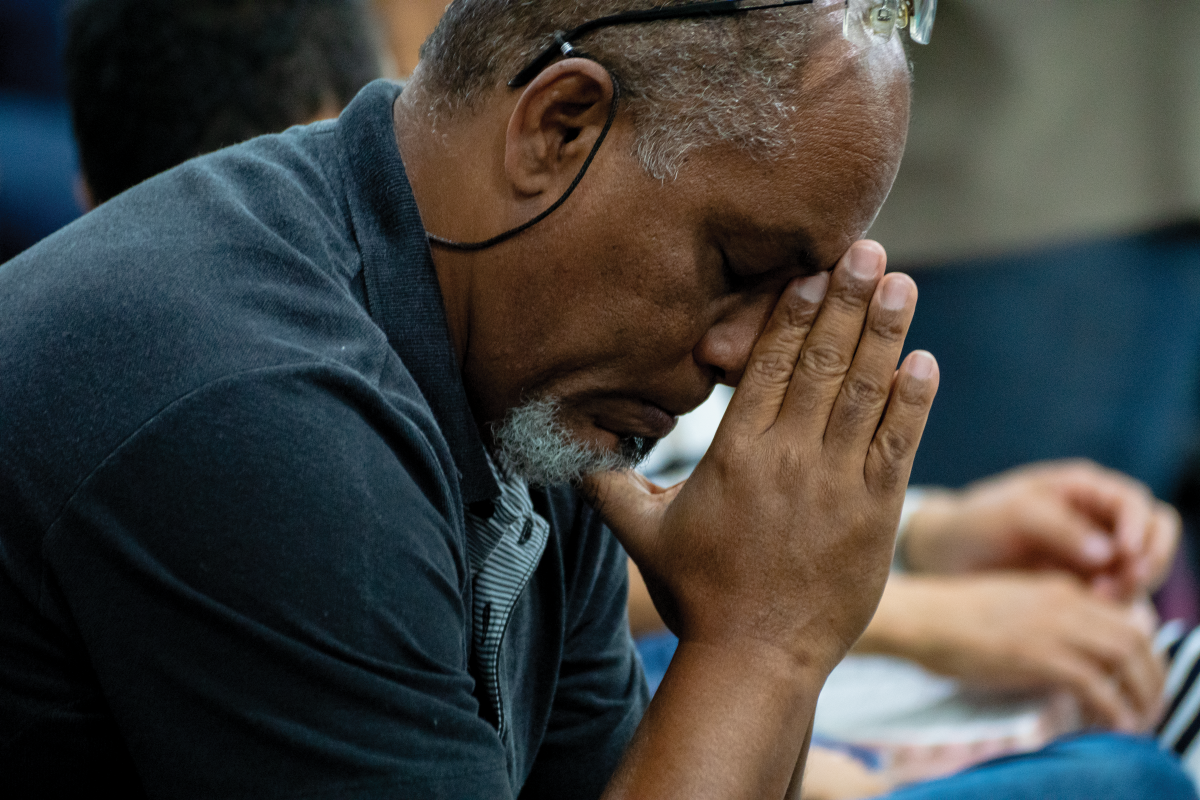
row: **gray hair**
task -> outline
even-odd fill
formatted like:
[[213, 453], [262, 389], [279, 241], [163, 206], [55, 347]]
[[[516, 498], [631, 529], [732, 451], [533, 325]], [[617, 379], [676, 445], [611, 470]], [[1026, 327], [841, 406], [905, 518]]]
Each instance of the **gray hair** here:
[[574, 439], [558, 420], [558, 403], [552, 399], [543, 398], [529, 401], [508, 411], [503, 421], [492, 428], [501, 467], [508, 473], [517, 475], [534, 485], [552, 485], [560, 483], [574, 483], [594, 472], [633, 468], [647, 456], [657, 440], [634, 437], [623, 437], [616, 452], [593, 447]]
[[[663, 21], [606, 28], [583, 37], [573, 45], [608, 68], [620, 83], [622, 104], [631, 113], [636, 135], [636, 155], [647, 172], [659, 179], [674, 178], [689, 151], [719, 143], [730, 144], [753, 155], [781, 152], [791, 141], [789, 121], [798, 110], [802, 74], [814, 44], [814, 6], [801, 6], [721, 17]], [[677, 0], [454, 0], [422, 50], [418, 79], [435, 114], [468, 109], [511, 78], [552, 41], [555, 31], [567, 30], [590, 19], [635, 8], [682, 4]]]

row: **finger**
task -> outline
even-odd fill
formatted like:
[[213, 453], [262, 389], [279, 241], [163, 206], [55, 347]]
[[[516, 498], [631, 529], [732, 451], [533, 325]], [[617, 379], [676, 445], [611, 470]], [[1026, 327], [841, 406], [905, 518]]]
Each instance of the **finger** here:
[[1145, 543], [1147, 530], [1152, 526], [1153, 512], [1152, 498], [1148, 490], [1135, 484], [1129, 490], [1117, 507], [1115, 530], [1115, 538], [1122, 551], [1132, 559], [1137, 559], [1141, 556]]
[[718, 432], [741, 428], [753, 434], [758, 434], [770, 428], [779, 416], [781, 404], [787, 392], [801, 348], [819, 311], [829, 285], [829, 273], [820, 273], [807, 278], [794, 280], [783, 291], [765, 328], [754, 347]]
[[1102, 599], [1114, 602], [1128, 599], [1128, 589], [1112, 575], [1101, 573], [1091, 579], [1091, 588], [1094, 595]]
[[1116, 548], [1110, 536], [1089, 517], [1077, 510], [1055, 493], [1040, 493], [1029, 496], [1017, 509], [1019, 530], [1026, 546], [1032, 550], [1035, 557], [1046, 559], [1057, 568], [1064, 568], [1084, 576], [1090, 575], [1111, 564], [1116, 555]]
[[1125, 659], [1123, 668], [1113, 674], [1119, 679], [1120, 690], [1136, 712], [1139, 727], [1148, 727], [1157, 717], [1161, 709], [1161, 693], [1165, 678], [1165, 669], [1161, 658], [1152, 652], [1151, 641], [1147, 637], [1144, 647], [1139, 646], [1136, 652]]
[[585, 478], [580, 487], [585, 498], [612, 530], [628, 554], [640, 564], [651, 549], [665, 509], [684, 484], [679, 484], [668, 489], [662, 489], [632, 470], [595, 473]]
[[1165, 674], [1162, 662], [1153, 652], [1151, 632], [1143, 627], [1140, 612], [1127, 608], [1120, 608], [1105, 604], [1092, 604], [1089, 621], [1074, 630], [1072, 642], [1115, 685], [1139, 724], [1151, 718], [1157, 710]]
[[1128, 555], [1135, 557], [1141, 553], [1146, 530], [1153, 512], [1151, 495], [1144, 485], [1122, 474], [1088, 462], [1083, 462], [1062, 473], [1057, 482], [1067, 497], [1079, 510], [1093, 518], [1095, 522], [1110, 529], [1120, 550]]
[[827, 297], [800, 351], [781, 414], [798, 433], [809, 440], [821, 441], [827, 427], [831, 410], [856, 351], [875, 289], [884, 269], [885, 255], [880, 245], [866, 240], [854, 243], [832, 273]]
[[1174, 559], [1182, 529], [1182, 522], [1179, 514], [1174, 507], [1166, 503], [1158, 502], [1153, 515], [1142, 558], [1138, 570], [1139, 588], [1146, 592], [1154, 591], [1165, 581]]
[[897, 373], [884, 417], [869, 446], [864, 467], [864, 476], [868, 488], [878, 492], [889, 492], [907, 483], [916, 449], [921, 437], [939, 382], [938, 364], [932, 355], [924, 351], [914, 351], [904, 361]]
[[872, 440], [890, 393], [896, 367], [915, 308], [917, 291], [912, 279], [900, 272], [883, 277], [878, 286], [868, 314], [867, 321], [851, 366], [840, 388], [825, 434], [826, 445], [861, 457]]
[[1081, 704], [1085, 716], [1094, 724], [1131, 732], [1138, 727], [1137, 716], [1118, 690], [1116, 683], [1087, 659], [1064, 655], [1051, 660], [1050, 667], [1059, 682], [1073, 694]]

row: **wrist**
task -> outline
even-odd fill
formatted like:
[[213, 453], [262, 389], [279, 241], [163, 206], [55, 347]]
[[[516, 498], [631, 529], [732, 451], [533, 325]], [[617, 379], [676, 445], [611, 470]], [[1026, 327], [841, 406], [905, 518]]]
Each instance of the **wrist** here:
[[715, 641], [711, 639], [692, 638], [685, 633], [680, 639], [672, 660], [672, 667], [682, 652], [683, 662], [690, 664], [692, 669], [701, 669], [713, 676], [727, 675], [729, 679], [744, 684], [757, 684], [766, 687], [781, 697], [819, 693], [828, 675], [845, 654], [826, 653], [818, 648], [798, 649], [751, 636], [734, 637]]
[[944, 571], [940, 564], [939, 553], [943, 549], [947, 535], [952, 532], [958, 505], [959, 493], [944, 489], [922, 488], [911, 506], [906, 495], [906, 513], [902, 512], [902, 522], [897, 541], [895, 564], [904, 571], [912, 573]]
[[907, 658], [911, 651], [911, 643], [918, 634], [915, 628], [920, 625], [920, 611], [918, 607], [921, 602], [923, 579], [897, 572], [890, 577], [878, 607], [870, 623], [854, 647], [854, 651], [861, 654], [883, 655]]
[[899, 522], [897, 528], [892, 565], [892, 571], [901, 573], [910, 571], [906, 549], [912, 518], [921, 507], [930, 491], [922, 487], [909, 487], [905, 494]]

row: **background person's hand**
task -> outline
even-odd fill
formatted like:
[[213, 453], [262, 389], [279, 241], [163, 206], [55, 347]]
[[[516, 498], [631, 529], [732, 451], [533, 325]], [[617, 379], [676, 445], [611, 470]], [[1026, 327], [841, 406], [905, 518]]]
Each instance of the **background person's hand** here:
[[842, 752], [814, 745], [809, 754], [800, 796], [801, 800], [860, 800], [878, 796], [892, 789], [895, 785], [879, 772], [870, 770], [859, 761]]
[[857, 647], [860, 651], [881, 652], [914, 660], [932, 671], [988, 688], [1026, 690], [1066, 689], [1078, 699], [1090, 723], [1126, 731], [1144, 731], [1153, 725], [1160, 711], [1160, 699], [1164, 678], [1164, 664], [1151, 648], [1156, 620], [1146, 606], [1116, 603], [1099, 597], [1078, 579], [1064, 573], [1042, 572], [957, 576], [893, 576], [870, 626]]
[[1069, 571], [1092, 583], [1105, 597], [1129, 600], [1159, 586], [1168, 571], [1179, 539], [1180, 520], [1173, 508], [1154, 499], [1145, 486], [1127, 476], [1086, 461], [1075, 460], [1043, 463], [1018, 468], [969, 486], [961, 492], [936, 493], [927, 498], [910, 519], [903, 546], [906, 563], [916, 572], [956, 573], [996, 569], [1056, 569]]

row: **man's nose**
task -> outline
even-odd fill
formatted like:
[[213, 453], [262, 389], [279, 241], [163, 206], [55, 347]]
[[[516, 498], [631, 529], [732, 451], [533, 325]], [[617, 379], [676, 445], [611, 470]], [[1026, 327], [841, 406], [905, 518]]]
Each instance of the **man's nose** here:
[[740, 305], [723, 316], [702, 336], [693, 353], [697, 363], [711, 370], [716, 382], [735, 387], [739, 383], [755, 343], [764, 328], [777, 299], [773, 296], [761, 296]]

